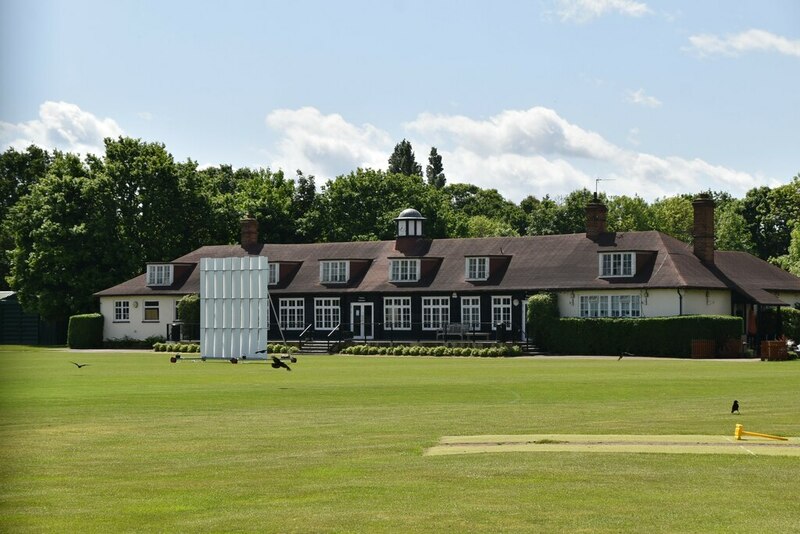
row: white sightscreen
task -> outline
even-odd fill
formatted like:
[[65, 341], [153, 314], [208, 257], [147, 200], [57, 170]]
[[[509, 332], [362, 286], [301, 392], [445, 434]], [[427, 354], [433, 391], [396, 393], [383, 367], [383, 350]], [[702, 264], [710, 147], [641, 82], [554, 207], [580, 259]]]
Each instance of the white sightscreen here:
[[227, 258], [201, 258], [200, 266], [201, 356], [210, 358], [254, 357], [255, 351], [266, 349], [269, 321], [269, 306], [268, 293], [269, 271], [267, 258], [258, 256]]

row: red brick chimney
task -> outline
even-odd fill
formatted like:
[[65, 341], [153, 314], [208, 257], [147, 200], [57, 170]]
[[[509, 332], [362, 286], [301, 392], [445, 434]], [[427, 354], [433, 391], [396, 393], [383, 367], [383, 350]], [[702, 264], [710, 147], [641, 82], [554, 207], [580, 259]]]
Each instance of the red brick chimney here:
[[709, 194], [703, 193], [698, 195], [692, 204], [694, 209], [693, 240], [694, 253], [703, 263], [714, 264], [714, 243], [715, 239], [714, 216], [715, 203]]
[[608, 208], [600, 201], [595, 192], [593, 199], [586, 205], [586, 236], [590, 239], [595, 239], [608, 231], [606, 225]]
[[258, 244], [258, 221], [250, 215], [246, 215], [241, 221], [241, 236], [240, 240], [242, 248], [248, 248]]

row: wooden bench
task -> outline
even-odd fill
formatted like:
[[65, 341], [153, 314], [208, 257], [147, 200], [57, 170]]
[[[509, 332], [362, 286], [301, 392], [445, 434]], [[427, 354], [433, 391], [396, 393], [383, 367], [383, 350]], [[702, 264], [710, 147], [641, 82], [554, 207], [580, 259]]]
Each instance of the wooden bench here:
[[462, 323], [446, 323], [441, 329], [437, 331], [436, 339], [446, 340], [451, 337], [457, 337], [461, 340], [465, 339], [464, 338], [464, 334], [468, 331]]

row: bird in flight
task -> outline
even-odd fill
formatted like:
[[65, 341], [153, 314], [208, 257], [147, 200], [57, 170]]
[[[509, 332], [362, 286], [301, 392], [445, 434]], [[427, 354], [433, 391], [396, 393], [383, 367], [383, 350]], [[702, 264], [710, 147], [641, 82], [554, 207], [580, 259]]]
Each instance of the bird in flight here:
[[291, 371], [291, 368], [285, 363], [275, 356], [272, 357], [272, 362], [271, 366], [276, 369], [280, 368], [284, 368], [289, 371]]
[[71, 363], [76, 366], [76, 367], [81, 368], [88, 365], [90, 364], [81, 364], [74, 362], [69, 362]]

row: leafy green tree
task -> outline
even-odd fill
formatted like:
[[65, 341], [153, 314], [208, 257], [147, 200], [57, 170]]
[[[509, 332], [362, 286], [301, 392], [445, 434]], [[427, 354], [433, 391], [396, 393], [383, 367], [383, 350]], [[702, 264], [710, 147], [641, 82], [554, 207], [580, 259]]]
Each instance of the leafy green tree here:
[[775, 264], [797, 276], [800, 276], [800, 220], [794, 223], [791, 233], [790, 243], [788, 249], [787, 254], [776, 257], [771, 261]]
[[45, 176], [50, 165], [52, 159], [49, 153], [31, 144], [25, 151], [18, 151], [12, 148], [8, 149], [0, 155], [0, 290], [11, 289], [6, 280], [10, 273], [10, 254], [15, 245], [10, 228], [10, 210], [18, 202], [19, 198], [27, 194], [32, 186]]
[[467, 234], [463, 237], [496, 237], [519, 236], [519, 233], [510, 225], [500, 220], [491, 218], [484, 215], [477, 215], [467, 218]]
[[638, 196], [631, 197], [623, 195], [609, 198], [606, 203], [608, 208], [607, 219], [607, 224], [609, 231], [621, 232], [638, 231], [645, 231], [653, 229], [653, 215], [650, 207], [645, 200]]
[[742, 200], [731, 199], [716, 206], [715, 213], [715, 231], [716, 235], [715, 246], [717, 250], [742, 251], [750, 253], [755, 253], [755, 247], [746, 221], [742, 213], [743, 211]]
[[559, 223], [560, 207], [557, 202], [547, 195], [540, 200], [530, 196], [523, 200], [521, 207], [527, 214], [527, 222], [526, 235], [553, 235], [559, 233]]
[[482, 216], [502, 222], [506, 226], [512, 228], [517, 235], [525, 232], [527, 217], [523, 210], [513, 202], [506, 200], [496, 189], [484, 189], [471, 184], [449, 184], [442, 189], [443, 193], [448, 197], [453, 212], [467, 217]]
[[445, 186], [446, 180], [443, 170], [442, 158], [435, 147], [432, 147], [429, 156], [429, 162], [426, 168], [426, 176], [429, 185], [440, 189]]
[[285, 178], [283, 171], [273, 172], [269, 169], [260, 169], [253, 173], [251, 177], [241, 180], [237, 185], [237, 190], [235, 194], [235, 204], [240, 214], [250, 214], [259, 221], [259, 242], [290, 243], [296, 241], [296, 228], [293, 210], [293, 202], [295, 191], [294, 181]]
[[393, 220], [404, 208], [415, 208], [426, 218], [425, 231], [426, 237], [437, 238], [447, 237], [454, 221], [447, 202], [440, 190], [427, 186], [420, 176], [387, 173], [370, 169], [359, 169], [354, 172], [328, 180], [317, 197], [313, 226], [319, 229], [318, 241], [381, 240], [395, 239], [395, 224]]
[[653, 222], [654, 229], [670, 235], [675, 238], [688, 243], [692, 242], [693, 220], [694, 216], [692, 202], [689, 195], [658, 199], [652, 204]]
[[[588, 189], [584, 188], [572, 192], [564, 198], [561, 204], [557, 221], [557, 234], [563, 234], [582, 233], [586, 231], [586, 206], [593, 198], [593, 194]], [[599, 198], [602, 202], [606, 202], [605, 196], [601, 194]]]
[[75, 156], [56, 153], [48, 174], [31, 187], [30, 192], [19, 200], [12, 209], [11, 228], [15, 246], [12, 255], [10, 282], [12, 288], [17, 291], [20, 302], [26, 310], [38, 313], [46, 319], [63, 319], [74, 314], [94, 311], [93, 293], [116, 283], [128, 275], [125, 271], [127, 250], [120, 245], [120, 237], [117, 231], [116, 208], [112, 182], [106, 177], [88, 177], [88, 171]]
[[409, 176], [422, 176], [422, 171], [421, 167], [416, 161], [411, 143], [404, 138], [401, 142], [396, 145], [393, 152], [388, 161], [389, 165], [387, 173], [392, 174], [401, 174]]
[[767, 187], [754, 188], [748, 191], [743, 201], [743, 208], [742, 213], [746, 221], [756, 248], [757, 255], [763, 259], [778, 257], [785, 254], [789, 246], [792, 223], [800, 218], [800, 175], [796, 175], [790, 184], [771, 189]]
[[314, 217], [317, 201], [317, 194], [315, 182], [315, 178], [313, 175], [305, 176], [301, 170], [296, 171], [295, 185], [292, 202], [292, 215], [296, 223], [296, 232], [297, 242], [301, 242], [306, 243], [315, 241], [319, 230], [313, 226], [315, 218]]

